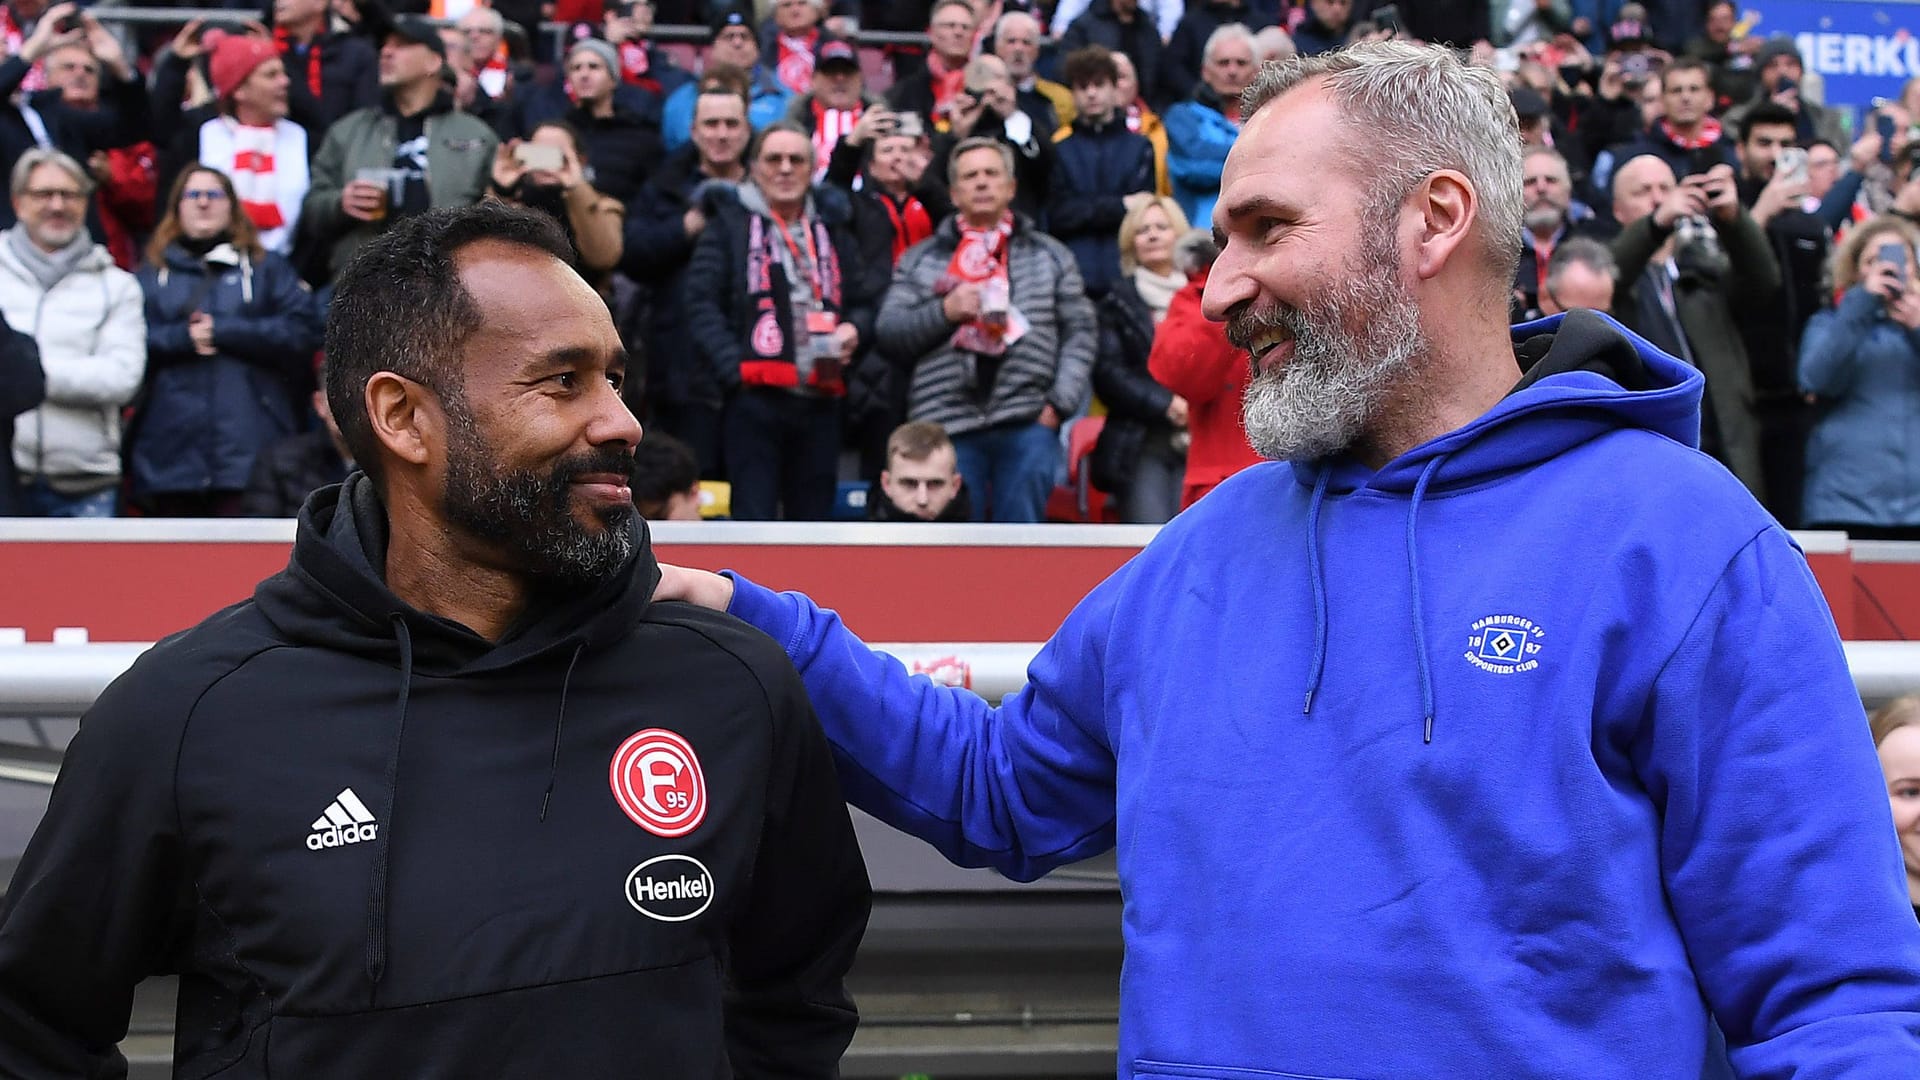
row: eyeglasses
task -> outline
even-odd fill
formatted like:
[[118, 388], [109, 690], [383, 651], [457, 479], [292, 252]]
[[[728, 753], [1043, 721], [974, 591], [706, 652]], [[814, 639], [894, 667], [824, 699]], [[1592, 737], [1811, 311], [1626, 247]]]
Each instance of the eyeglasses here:
[[181, 196], [182, 202], [202, 202], [210, 204], [215, 204], [226, 201], [228, 195], [221, 189], [190, 189], [182, 191]]
[[22, 194], [25, 199], [38, 203], [47, 203], [59, 200], [74, 202], [84, 201], [85, 195], [77, 189], [63, 189], [30, 188], [24, 190]]
[[761, 163], [769, 168], [776, 169], [787, 167], [798, 169], [806, 167], [808, 163], [807, 156], [800, 154], [788, 154], [771, 153], [760, 156]]

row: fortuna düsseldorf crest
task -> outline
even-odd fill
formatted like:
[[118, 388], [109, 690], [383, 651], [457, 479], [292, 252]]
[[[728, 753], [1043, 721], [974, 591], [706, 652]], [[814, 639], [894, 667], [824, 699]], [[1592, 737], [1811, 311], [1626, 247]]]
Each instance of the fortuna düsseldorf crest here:
[[609, 781], [616, 801], [629, 818], [648, 831], [667, 839], [686, 835], [702, 824], [708, 804], [701, 768], [690, 744], [678, 734], [664, 729], [646, 729], [626, 738], [612, 759]]

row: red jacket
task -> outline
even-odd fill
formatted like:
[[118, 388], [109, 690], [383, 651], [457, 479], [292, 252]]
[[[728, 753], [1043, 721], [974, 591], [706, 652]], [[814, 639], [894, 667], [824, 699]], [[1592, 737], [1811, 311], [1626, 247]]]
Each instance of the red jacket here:
[[1242, 421], [1242, 399], [1250, 378], [1250, 361], [1245, 353], [1228, 344], [1223, 324], [1208, 321], [1202, 313], [1200, 300], [1208, 277], [1203, 270], [1174, 296], [1164, 320], [1156, 330], [1148, 367], [1153, 378], [1188, 401], [1191, 442], [1186, 461], [1182, 508], [1189, 506], [1234, 472], [1261, 460], [1248, 444]]
[[142, 259], [138, 241], [156, 225], [157, 173], [155, 148], [151, 142], [141, 142], [128, 147], [106, 150], [110, 165], [110, 178], [97, 189], [98, 208], [108, 250], [119, 267], [130, 272], [137, 269]]

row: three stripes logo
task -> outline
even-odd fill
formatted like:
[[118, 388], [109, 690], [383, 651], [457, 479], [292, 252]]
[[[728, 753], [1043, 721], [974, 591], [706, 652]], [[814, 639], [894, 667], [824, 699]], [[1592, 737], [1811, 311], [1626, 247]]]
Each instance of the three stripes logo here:
[[316, 851], [376, 839], [377, 824], [373, 815], [349, 787], [341, 791], [312, 824], [313, 832], [306, 838], [306, 847]]

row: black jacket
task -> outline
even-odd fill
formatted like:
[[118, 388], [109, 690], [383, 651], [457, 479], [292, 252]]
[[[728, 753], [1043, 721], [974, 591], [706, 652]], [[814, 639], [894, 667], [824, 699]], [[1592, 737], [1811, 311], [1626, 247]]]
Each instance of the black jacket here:
[[1093, 387], [1109, 412], [1090, 460], [1090, 480], [1096, 488], [1114, 495], [1124, 491], [1131, 483], [1143, 445], [1151, 436], [1170, 437], [1175, 429], [1165, 415], [1173, 400], [1173, 391], [1155, 381], [1147, 368], [1155, 331], [1151, 311], [1129, 277], [1118, 278], [1099, 306], [1100, 345], [1092, 370]]
[[69, 748], [46, 815], [21, 862], [0, 915], [0, 1074], [15, 1077], [117, 1076], [134, 983], [151, 972], [181, 973], [174, 1057], [180, 1075], [373, 1077], [832, 1076], [856, 1024], [842, 981], [867, 919], [870, 890], [826, 744], [796, 674], [774, 643], [733, 619], [682, 604], [651, 604], [658, 571], [638, 522], [634, 556], [600, 586], [542, 597], [497, 643], [406, 605], [383, 584], [386, 513], [362, 474], [304, 507], [290, 565], [245, 600], [151, 650], [100, 696]]
[[6, 327], [0, 318], [0, 517], [11, 516], [16, 512], [14, 504], [16, 479], [11, 450], [16, 416], [39, 406], [44, 399], [45, 380], [36, 343], [32, 337]]
[[[36, 113], [53, 147], [84, 165], [94, 151], [131, 145], [147, 139], [150, 122], [146, 82], [140, 78], [122, 81], [103, 71], [101, 75], [99, 108], [87, 112], [68, 106], [59, 90], [41, 90], [25, 96], [25, 104]], [[12, 56], [0, 61], [0, 165], [10, 174], [14, 165], [27, 151], [39, 145], [35, 131], [19, 106], [10, 102], [31, 68], [21, 56]], [[16, 219], [10, 199], [0, 206], [0, 229], [13, 226]], [[87, 217], [90, 231], [97, 238], [104, 235], [99, 225], [97, 210], [90, 199]]]
[[615, 88], [613, 115], [602, 119], [569, 101], [560, 83], [527, 96], [520, 114], [521, 136], [526, 137], [542, 122], [563, 118], [582, 138], [595, 189], [626, 203], [633, 199], [662, 155], [661, 98], [652, 92], [624, 82]]
[[[280, 53], [289, 77], [288, 117], [308, 130], [311, 145], [317, 147], [333, 124], [351, 112], [379, 104], [381, 96], [378, 73], [377, 47], [359, 32], [349, 30], [325, 33], [304, 48], [288, 44]], [[313, 94], [311, 79], [316, 74], [320, 81], [320, 94]]]
[[[684, 218], [703, 182], [724, 185], [699, 173], [697, 148], [689, 144], [666, 160], [635, 196], [624, 221], [621, 271], [650, 290], [650, 310], [647, 321], [647, 396], [677, 405], [696, 403], [718, 408], [724, 399], [710, 367], [702, 362], [687, 338], [683, 278], [697, 238], [686, 236]], [[704, 198], [701, 208], [712, 226], [712, 203]]]
[[1228, 23], [1241, 23], [1254, 32], [1276, 23], [1280, 5], [1271, 0], [1214, 0], [1190, 4], [1162, 54], [1158, 85], [1146, 83], [1142, 71], [1141, 90], [1155, 109], [1162, 112], [1171, 104], [1188, 99], [1199, 84], [1205, 44], [1215, 30]]
[[1148, 97], [1154, 97], [1160, 84], [1160, 70], [1165, 49], [1151, 12], [1138, 10], [1132, 23], [1122, 23], [1115, 15], [1109, 0], [1092, 0], [1088, 8], [1069, 25], [1056, 47], [1056, 53], [1062, 57], [1091, 44], [1098, 44], [1114, 52], [1124, 53], [1133, 61], [1139, 86], [1145, 88]]
[[1075, 120], [1069, 136], [1053, 144], [1055, 160], [1049, 191], [1047, 229], [1073, 251], [1090, 296], [1100, 297], [1119, 273], [1118, 229], [1126, 215], [1125, 197], [1135, 193], [1154, 191], [1155, 165], [1152, 143], [1117, 120], [1097, 129], [1083, 117]]
[[291, 518], [296, 516], [308, 497], [320, 488], [341, 483], [351, 470], [341, 456], [330, 435], [324, 428], [316, 428], [276, 442], [257, 457], [243, 497], [242, 512], [244, 516], [260, 518]]

